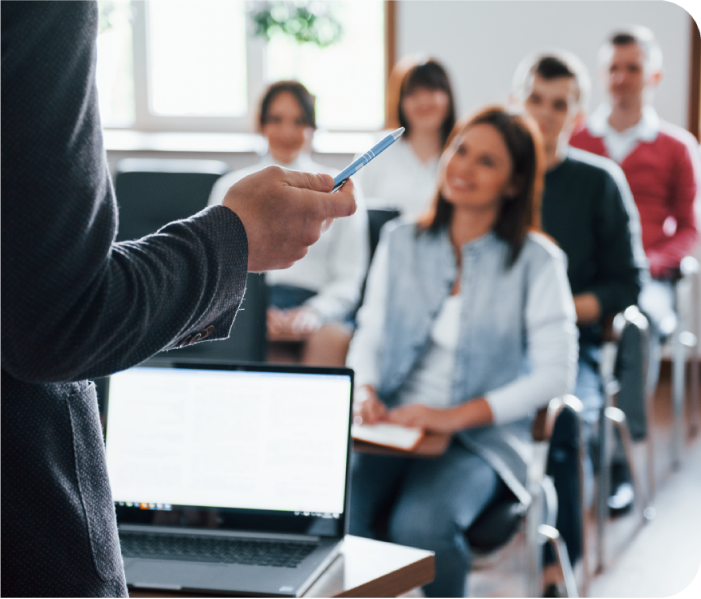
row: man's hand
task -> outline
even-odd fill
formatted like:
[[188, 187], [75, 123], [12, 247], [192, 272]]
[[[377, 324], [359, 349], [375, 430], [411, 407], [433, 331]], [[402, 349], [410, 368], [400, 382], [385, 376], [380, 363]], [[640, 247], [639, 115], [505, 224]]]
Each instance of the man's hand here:
[[598, 298], [592, 293], [583, 293], [574, 296], [574, 302], [577, 319], [578, 324], [586, 325], [595, 323], [601, 318], [601, 310]]
[[334, 218], [350, 216], [356, 211], [353, 183], [349, 180], [338, 193], [328, 194], [333, 188], [333, 179], [330, 175], [304, 173], [271, 166], [242, 179], [229, 189], [222, 204], [234, 211], [242, 221], [248, 238], [248, 271], [253, 272], [287, 268], [306, 255], [307, 249], [319, 239], [323, 226], [327, 227]]

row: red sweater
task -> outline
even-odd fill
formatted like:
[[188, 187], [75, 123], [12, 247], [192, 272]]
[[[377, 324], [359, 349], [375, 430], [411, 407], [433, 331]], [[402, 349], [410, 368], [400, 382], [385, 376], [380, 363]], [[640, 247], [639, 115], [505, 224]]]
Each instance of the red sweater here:
[[[694, 202], [701, 185], [701, 168], [697, 143], [691, 133], [662, 120], [657, 138], [651, 142], [641, 141], [620, 165], [626, 175], [640, 215], [643, 245], [650, 264], [651, 275], [656, 278], [668, 276], [673, 270], [678, 268], [682, 258], [693, 251], [697, 237], [697, 229], [694, 213]], [[603, 137], [595, 137], [587, 127], [572, 135], [571, 145], [599, 155], [609, 157]]]

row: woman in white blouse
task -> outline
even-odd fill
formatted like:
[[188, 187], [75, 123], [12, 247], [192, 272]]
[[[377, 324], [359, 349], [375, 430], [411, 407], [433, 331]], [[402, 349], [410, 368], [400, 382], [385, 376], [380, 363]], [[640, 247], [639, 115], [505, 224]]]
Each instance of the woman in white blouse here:
[[358, 173], [355, 178], [362, 188], [368, 208], [382, 208], [397, 209], [403, 214], [416, 214], [423, 211], [431, 200], [435, 190], [440, 155], [456, 120], [453, 93], [448, 76], [444, 68], [435, 60], [420, 56], [409, 56], [398, 62], [390, 75], [387, 92], [387, 104], [388, 126], [392, 128], [405, 127], [405, 133], [393, 147]]
[[532, 419], [536, 409], [573, 388], [577, 362], [577, 338], [574, 305], [566, 273], [564, 253], [538, 231], [540, 194], [543, 181], [542, 146], [537, 128], [528, 118], [494, 106], [455, 127], [443, 154], [441, 175], [433, 205], [420, 220], [404, 218], [385, 227], [371, 269], [358, 327], [347, 361], [355, 371], [357, 422], [372, 424], [381, 421], [454, 435], [444, 455], [432, 460], [354, 453], [351, 490], [351, 535], [386, 538], [397, 543], [431, 550], [436, 553], [435, 581], [423, 588], [427, 596], [448, 597], [463, 596], [471, 555], [464, 533], [487, 506], [503, 492], [511, 492], [526, 506], [531, 500], [526, 481]]
[[[367, 213], [359, 197], [357, 212], [351, 217], [334, 221], [317, 243], [310, 247], [306, 256], [286, 270], [270, 271], [266, 273], [269, 295], [267, 326], [269, 341], [302, 341], [300, 362], [310, 365], [343, 365], [352, 332], [344, 323], [356, 308], [367, 267], [368, 251]], [[282, 81], [270, 85], [261, 102], [259, 120], [260, 133], [267, 139], [269, 151], [256, 165], [225, 175], [215, 183], [208, 204], [220, 204], [229, 188], [240, 179], [269, 165], [275, 165], [306, 172], [321, 172], [335, 175], [337, 171], [312, 161], [303, 149], [310, 143], [315, 127], [315, 99], [303, 85], [295, 81]], [[283, 355], [278, 352], [273, 359]]]

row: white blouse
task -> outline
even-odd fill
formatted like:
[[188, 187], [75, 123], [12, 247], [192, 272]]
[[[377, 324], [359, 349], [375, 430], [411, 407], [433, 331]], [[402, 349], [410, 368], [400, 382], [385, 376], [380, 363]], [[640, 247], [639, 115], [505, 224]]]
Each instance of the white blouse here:
[[401, 138], [361, 170], [354, 177], [362, 188], [368, 208], [388, 208], [397, 209], [403, 214], [417, 214], [423, 212], [431, 202], [436, 191], [439, 168], [439, 156], [425, 163], [417, 157], [409, 143]]
[[[287, 269], [266, 272], [267, 284], [298, 286], [318, 293], [304, 304], [315, 309], [326, 322], [342, 320], [350, 314], [357, 304], [368, 263], [368, 233], [367, 214], [361, 193], [356, 193], [357, 211], [352, 217], [336, 219], [331, 226], [309, 250], [306, 256]], [[215, 184], [209, 197], [209, 205], [221, 204], [229, 188], [244, 177], [276, 163], [266, 154], [258, 164], [224, 175]], [[296, 161], [290, 164], [277, 164], [288, 169], [316, 173], [338, 174], [336, 170], [313, 162], [308, 155], [300, 155]]]

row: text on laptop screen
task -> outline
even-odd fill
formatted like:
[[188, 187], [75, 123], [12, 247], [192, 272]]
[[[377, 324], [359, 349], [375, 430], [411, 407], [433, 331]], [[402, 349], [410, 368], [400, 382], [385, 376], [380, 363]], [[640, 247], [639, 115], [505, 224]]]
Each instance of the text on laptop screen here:
[[115, 502], [150, 502], [155, 504], [337, 514], [344, 512], [344, 503], [351, 383], [349, 375], [158, 368], [134, 368], [112, 376], [110, 380], [106, 455], [113, 496]]

